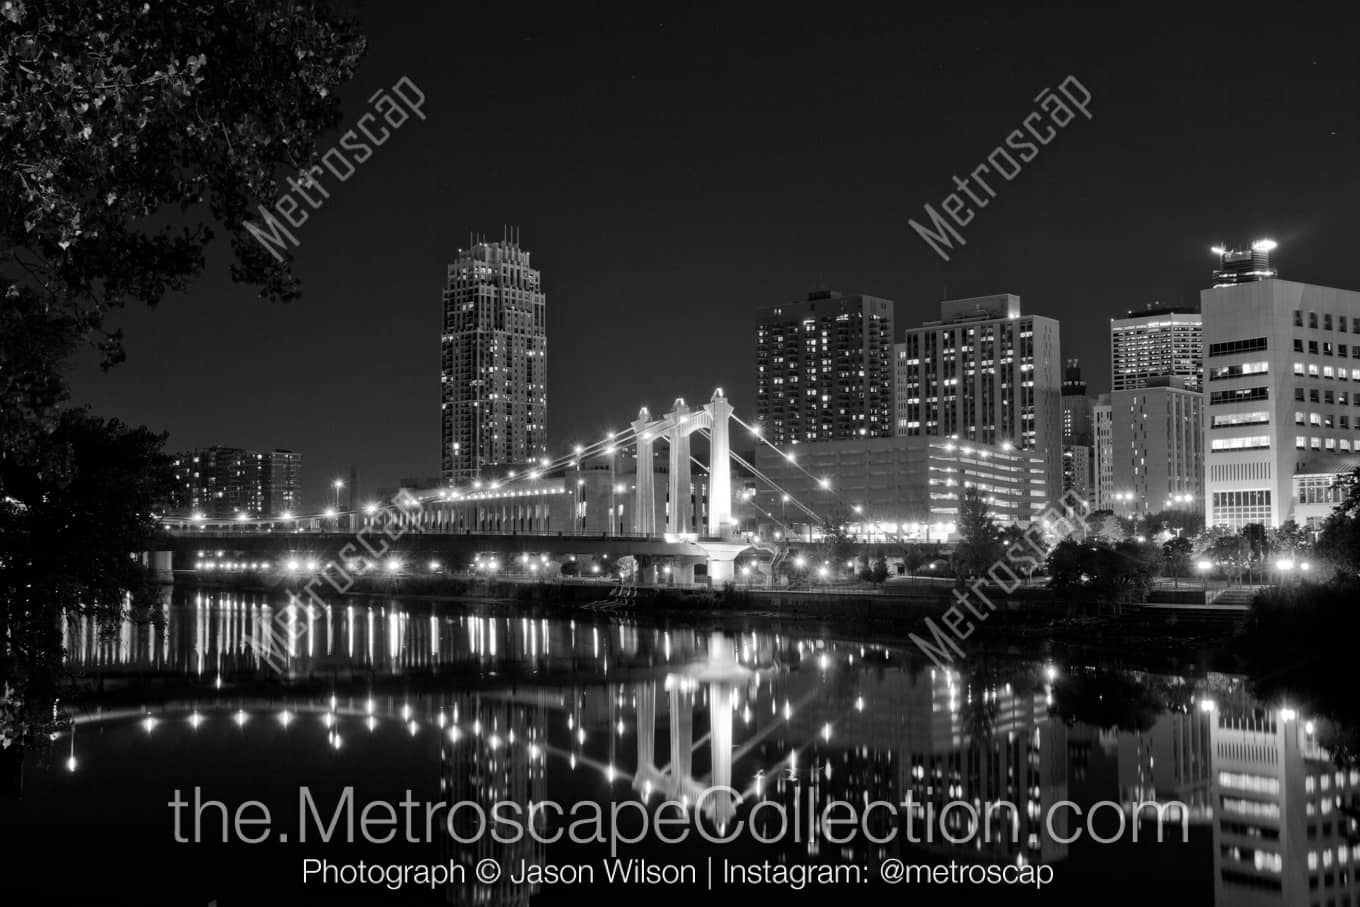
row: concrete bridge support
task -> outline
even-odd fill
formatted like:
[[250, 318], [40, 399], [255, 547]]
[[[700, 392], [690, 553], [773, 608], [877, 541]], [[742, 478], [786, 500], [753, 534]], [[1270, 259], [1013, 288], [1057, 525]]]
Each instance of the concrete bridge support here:
[[634, 514], [632, 532], [650, 537], [657, 535], [656, 509], [655, 505], [654, 446], [655, 437], [649, 410], [644, 406], [639, 412], [637, 420], [632, 423], [636, 439], [637, 469], [636, 467]]
[[694, 429], [692, 423], [693, 415], [683, 398], [677, 398], [668, 417], [673, 424], [667, 435], [669, 446], [669, 503], [667, 531], [675, 535], [692, 532], [690, 434]]

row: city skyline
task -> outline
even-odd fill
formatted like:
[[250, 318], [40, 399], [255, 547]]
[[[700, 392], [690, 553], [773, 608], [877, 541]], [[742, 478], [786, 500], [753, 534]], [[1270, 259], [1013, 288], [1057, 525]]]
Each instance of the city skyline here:
[[[75, 400], [169, 433], [175, 449], [220, 443], [291, 447], [308, 455], [307, 501], [324, 500], [327, 480], [356, 464], [368, 488], [438, 473], [434, 378], [440, 365], [428, 339], [441, 318], [434, 293], [466, 232], [514, 222], [546, 277], [548, 334], [562, 338], [548, 367], [554, 405], [548, 428], [552, 450], [620, 425], [617, 415], [723, 385], [740, 413], [756, 411], [749, 381], [753, 311], [828, 285], [896, 300], [897, 324], [921, 323], [941, 299], [1010, 291], [1025, 297], [1028, 310], [1063, 322], [1066, 350], [1093, 348], [1105, 334], [1107, 319], [1150, 304], [1191, 305], [1213, 278], [1213, 244], [1273, 236], [1282, 275], [1321, 286], [1360, 287], [1360, 276], [1346, 245], [1351, 186], [1343, 177], [1356, 149], [1354, 90], [1338, 35], [1288, 43], [1284, 56], [1263, 52], [1296, 26], [1281, 24], [1269, 38], [1217, 16], [1186, 14], [1173, 35], [1140, 36], [1113, 23], [1063, 23], [1045, 37], [1034, 24], [941, 13], [908, 29], [904, 17], [875, 11], [868, 22], [763, 21], [739, 12], [724, 36], [701, 35], [702, 17], [686, 12], [622, 16], [588, 38], [583, 24], [543, 19], [506, 50], [517, 66], [473, 56], [443, 68], [443, 12], [413, 11], [373, 21], [369, 56], [344, 94], [346, 111], [360, 111], [372, 90], [408, 74], [425, 91], [427, 120], [410, 123], [298, 232], [303, 297], [291, 306], [270, 306], [228, 282], [220, 253], [190, 292], [157, 308], [122, 312], [130, 359], [105, 375], [82, 353], [74, 374]], [[949, 264], [940, 262], [906, 222], [1031, 102], [1034, 90], [1077, 71], [1094, 96], [1092, 120], [1071, 131], [992, 202]], [[783, 51], [815, 33], [833, 47], [859, 47], [865, 60], [860, 76], [828, 74]], [[1170, 86], [1211, 86], [1220, 70], [1251, 64], [1261, 86], [1228, 110]], [[494, 85], [486, 105], [494, 143], [461, 143], [458, 83]], [[802, 148], [788, 140], [805, 123], [874, 138], [867, 147]], [[536, 117], [520, 118], [512, 98], [531, 96], [555, 73]], [[694, 46], [724, 64], [719, 73], [682, 68]], [[598, 44], [621, 50], [588, 67], [564, 65]], [[1082, 357], [1092, 388], [1108, 386], [1103, 356]], [[920, 40], [935, 28], [969, 37], [963, 48]], [[735, 200], [737, 217], [714, 217], [714, 192]], [[356, 425], [383, 433], [382, 445], [357, 444]], [[897, 42], [915, 51], [878, 62], [874, 52]], [[253, 366], [230, 385], [219, 378], [247, 357]], [[627, 128], [616, 123], [624, 111], [651, 111]], [[1205, 41], [1226, 27], [1235, 41]], [[724, 94], [729, 78], [748, 88]], [[739, 138], [712, 145], [706, 134]]]

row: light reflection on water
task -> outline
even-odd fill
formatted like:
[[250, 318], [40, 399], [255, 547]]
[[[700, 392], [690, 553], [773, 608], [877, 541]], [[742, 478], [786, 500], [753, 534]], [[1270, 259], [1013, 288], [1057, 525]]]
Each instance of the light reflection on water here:
[[[959, 811], [932, 830], [924, 815], [913, 827], [926, 844], [874, 843], [858, 836], [849, 844], [787, 839], [761, 852], [762, 858], [798, 863], [812, 859], [875, 867], [888, 858], [1056, 865], [1073, 892], [1113, 894], [1101, 873], [1136, 871], [1118, 861], [1148, 860], [1148, 851], [1104, 851], [1085, 840], [1068, 845], [1045, 832], [1042, 820], [1059, 801], [1115, 801], [1129, 816], [1137, 803], [1181, 801], [1190, 807], [1192, 840], [1154, 858], [1188, 867], [1187, 903], [1304, 904], [1360, 896], [1354, 869], [1360, 855], [1341, 807], [1355, 804], [1360, 774], [1333, 766], [1309, 716], [1261, 705], [1237, 676], [1168, 677], [1125, 671], [1111, 687], [1090, 667], [1036, 661], [960, 663], [958, 671], [922, 664], [903, 649], [865, 642], [827, 641], [770, 632], [715, 632], [597, 619], [530, 619], [492, 610], [444, 612], [393, 600], [339, 599], [301, 619], [261, 595], [181, 592], [161, 625], [125, 623], [108, 634], [86, 621], [66, 628], [69, 667], [115, 692], [134, 682], [145, 698], [76, 711], [71, 739], [58, 741], [68, 774], [93, 772], [115, 784], [133, 784], [131, 765], [86, 758], [82, 742], [108, 734], [177, 735], [227, 728], [277, 750], [282, 733], [340, 761], [353, 746], [382, 741], [346, 784], [385, 772], [381, 753], [397, 747], [418, 766], [419, 780], [447, 801], [676, 799], [692, 807], [709, 785], [731, 785], [745, 798], [735, 809], [717, 797], [704, 802], [705, 817], [720, 828], [748, 816], [755, 802], [912, 801], [936, 815], [947, 801], [1016, 803], [1019, 828], [951, 845], [940, 833], [969, 834], [968, 817]], [[455, 886], [442, 893], [450, 903], [528, 903], [554, 894], [503, 880], [496, 886]], [[471, 864], [484, 857], [542, 862], [546, 846], [529, 841], [445, 850], [445, 856]], [[212, 751], [177, 742], [177, 753], [209, 777], [227, 770]], [[280, 754], [274, 770], [296, 787], [320, 771], [317, 762], [290, 763]], [[1129, 685], [1154, 692], [1154, 706], [1110, 703]], [[1082, 829], [1064, 812], [1053, 824], [1060, 837]], [[308, 626], [279, 635], [278, 622], [300, 619]], [[293, 684], [260, 686], [281, 668]]]

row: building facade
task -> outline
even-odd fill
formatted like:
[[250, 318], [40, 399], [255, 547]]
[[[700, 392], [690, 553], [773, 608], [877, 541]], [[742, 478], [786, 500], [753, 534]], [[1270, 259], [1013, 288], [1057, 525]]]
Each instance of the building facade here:
[[174, 491], [168, 506], [170, 515], [187, 516], [198, 515], [208, 519], [220, 519], [273, 517], [296, 511], [300, 507], [301, 454], [288, 450], [260, 452], [228, 447], [214, 446], [185, 452], [174, 457], [172, 464]]
[[1209, 289], [1201, 293], [1205, 330], [1206, 398], [1206, 525], [1239, 528], [1252, 522], [1276, 527], [1290, 519], [1302, 526], [1316, 526], [1342, 497], [1335, 477], [1360, 463], [1360, 292], [1268, 278]]
[[1147, 386], [1137, 389], [1116, 391], [1111, 394], [1110, 419], [1110, 442], [1113, 491], [1113, 510], [1122, 515], [1143, 515], [1169, 509], [1190, 509], [1202, 507], [1202, 479], [1204, 467], [1202, 422], [1203, 397], [1199, 392], [1186, 389], [1179, 378], [1152, 378]]
[[1142, 312], [1130, 312], [1127, 317], [1112, 319], [1110, 324], [1112, 392], [1146, 387], [1149, 380], [1164, 377], [1177, 377], [1183, 379], [1186, 389], [1202, 390], [1203, 361], [1202, 356], [1203, 326], [1201, 312], [1190, 308], [1150, 307]]
[[1094, 439], [1093, 466], [1095, 489], [1095, 510], [1112, 510], [1114, 505], [1115, 485], [1114, 481], [1113, 420], [1113, 408], [1108, 394], [1101, 394], [1092, 408], [1092, 419]]
[[1213, 247], [1212, 251], [1219, 259], [1218, 267], [1213, 272], [1214, 288], [1223, 287], [1276, 278], [1279, 272], [1270, 267], [1269, 253], [1277, 247], [1277, 243], [1269, 239], [1256, 240], [1247, 248], [1228, 248], [1222, 245]]
[[844, 296], [833, 291], [816, 291], [803, 301], [763, 309], [758, 312], [756, 335], [757, 385], [757, 418], [767, 438], [779, 446], [866, 437], [882, 437], [892, 435], [892, 372], [893, 302], [868, 295]]
[[1063, 493], [1078, 496], [1093, 508], [1095, 495], [1095, 477], [1093, 411], [1095, 401], [1087, 393], [1087, 386], [1082, 376], [1079, 360], [1072, 358], [1065, 361], [1061, 398], [1063, 439]]
[[[814, 509], [814, 513], [846, 522], [853, 537], [874, 541], [947, 541], [954, 537], [963, 488], [974, 485], [982, 493], [999, 525], [1026, 524], [1039, 516], [1046, 505], [1047, 464], [1035, 454], [1006, 445], [991, 445], [918, 435], [829, 442], [800, 448], [794, 461], [763, 445], [756, 450], [756, 468], [793, 499]], [[783, 525], [784, 530], [800, 536], [810, 523], [810, 517], [780, 495], [761, 487], [755, 494], [755, 506]], [[856, 512], [838, 512], [840, 501], [851, 502]]]
[[1058, 322], [1052, 318], [1021, 314], [1020, 298], [1009, 293], [941, 302], [941, 318], [907, 330], [901, 343], [895, 345], [896, 434], [908, 437], [935, 437], [996, 446], [1008, 443], [1041, 457], [1046, 469], [1045, 495], [1056, 503], [1062, 491], [1062, 364]]
[[459, 252], [448, 268], [443, 300], [443, 328], [441, 340], [441, 476], [444, 482], [461, 484], [478, 479], [490, 468], [528, 463], [546, 456], [547, 433], [545, 296], [539, 271], [531, 267], [530, 254], [511, 239], [495, 243], [479, 242]]

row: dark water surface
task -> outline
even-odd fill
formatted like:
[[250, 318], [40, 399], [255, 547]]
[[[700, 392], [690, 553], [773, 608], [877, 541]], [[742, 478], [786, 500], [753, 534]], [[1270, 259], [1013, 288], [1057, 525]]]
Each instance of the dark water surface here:
[[[1309, 715], [1252, 698], [1242, 677], [1170, 676], [1024, 658], [961, 661], [948, 670], [875, 641], [824, 641], [771, 631], [734, 632], [654, 626], [601, 613], [573, 620], [526, 619], [501, 611], [368, 598], [336, 599], [310, 615], [288, 615], [268, 596], [178, 590], [163, 625], [127, 623], [104, 633], [88, 622], [67, 629], [67, 664], [99, 697], [70, 707], [74, 729], [23, 755], [19, 800], [1, 803], [6, 887], [23, 903], [257, 904], [747, 902], [754, 898], [952, 903], [997, 897], [1029, 903], [1296, 904], [1360, 904], [1349, 808], [1360, 789], [1360, 774], [1334, 766]], [[651, 865], [652, 880], [607, 880], [608, 843], [569, 840], [609, 831], [612, 810], [623, 837], [640, 837], [642, 815], [673, 820], [636, 843], [618, 843], [619, 871]], [[408, 873], [404, 885], [303, 877], [322, 863]], [[554, 802], [564, 815], [539, 811], [532, 836], [526, 816], [503, 805], [504, 825], [489, 821], [494, 803]], [[223, 829], [223, 811], [211, 803], [195, 813], [197, 797], [270, 822]], [[1156, 804], [1184, 803], [1189, 820], [1163, 812], [1164, 841], [1157, 843]], [[476, 866], [489, 860], [501, 876], [492, 885], [476, 881]], [[427, 881], [413, 872], [432, 865], [463, 878]], [[474, 803], [487, 811], [488, 828], [478, 839]], [[337, 811], [342, 815], [330, 842], [320, 838]], [[910, 867], [943, 866], [934, 882]], [[909, 880], [886, 885], [899, 862]], [[564, 878], [518, 878], [539, 869]]]

